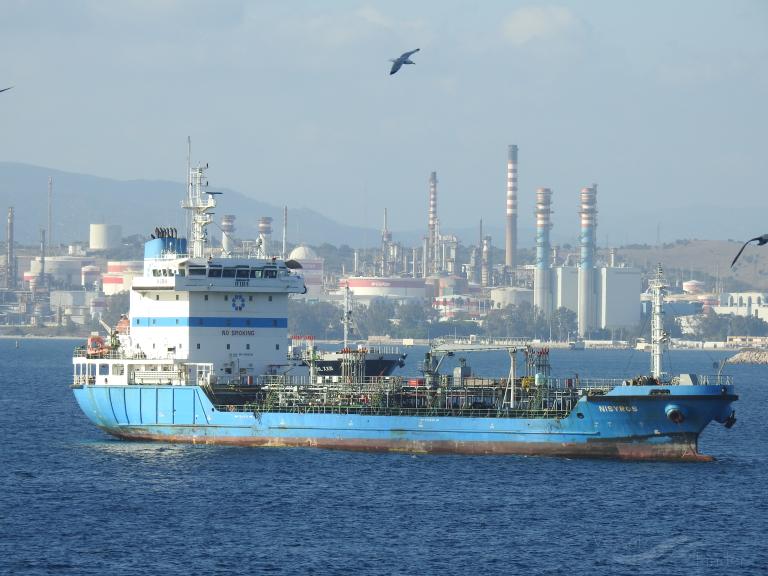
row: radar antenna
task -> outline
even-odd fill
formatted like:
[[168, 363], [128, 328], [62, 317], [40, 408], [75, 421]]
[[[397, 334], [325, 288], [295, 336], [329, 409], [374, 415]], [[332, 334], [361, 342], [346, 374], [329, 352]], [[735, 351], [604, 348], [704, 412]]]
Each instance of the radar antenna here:
[[209, 165], [192, 167], [188, 156], [189, 172], [187, 199], [182, 203], [182, 207], [191, 211], [190, 223], [191, 237], [190, 257], [195, 258], [204, 258], [205, 246], [208, 241], [206, 227], [213, 222], [212, 211], [216, 206], [215, 196], [207, 191], [208, 182], [205, 178], [205, 171]]

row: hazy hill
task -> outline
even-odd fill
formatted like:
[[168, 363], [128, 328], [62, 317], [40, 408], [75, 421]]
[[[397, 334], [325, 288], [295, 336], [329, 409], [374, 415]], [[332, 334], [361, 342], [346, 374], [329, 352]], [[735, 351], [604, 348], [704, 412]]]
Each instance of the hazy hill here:
[[[55, 242], [88, 241], [89, 223], [121, 224], [124, 235], [147, 234], [157, 225], [174, 226], [184, 230], [184, 212], [179, 206], [186, 192], [184, 183], [140, 180], [122, 181], [15, 163], [0, 162], [0, 208], [5, 212], [10, 205], [15, 208], [15, 235], [18, 242], [27, 244], [39, 242], [40, 227], [46, 227], [48, 178], [53, 176], [53, 233]], [[374, 245], [379, 242], [379, 233], [375, 230], [341, 224], [309, 209], [293, 209], [289, 208], [288, 240], [293, 243], [304, 242], [312, 244], [329, 243], [339, 245], [344, 243], [355, 246]], [[273, 239], [280, 240], [282, 232], [282, 207], [250, 198], [236, 191], [211, 188], [225, 193], [218, 199], [217, 222], [222, 214], [236, 214], [236, 236], [250, 238], [256, 236], [258, 219], [262, 216], [273, 216]], [[215, 229], [211, 233], [218, 235]]]
[[[145, 180], [123, 181], [17, 163], [0, 162], [0, 210], [14, 205], [16, 216], [16, 240], [23, 244], [38, 243], [40, 228], [47, 226], [47, 184], [49, 176], [53, 177], [53, 229], [55, 242], [88, 241], [89, 223], [121, 224], [124, 235], [147, 234], [157, 225], [183, 227], [184, 213], [179, 206], [185, 194], [185, 184], [180, 182]], [[304, 242], [315, 245], [326, 243], [359, 247], [378, 246], [380, 241], [380, 222], [376, 220], [357, 226], [344, 224], [334, 220], [332, 207], [324, 206], [327, 216], [306, 208], [289, 207], [288, 239], [290, 243]], [[282, 232], [282, 206], [254, 199], [235, 191], [211, 187], [226, 192], [219, 199], [217, 217], [224, 214], [236, 214], [237, 237], [250, 238], [255, 237], [258, 218], [262, 216], [273, 216], [273, 239], [280, 239]], [[394, 231], [394, 240], [409, 246], [421, 246], [426, 229], [427, 208], [425, 191], [423, 206], [425, 230]], [[458, 228], [443, 227], [442, 233], [456, 234], [465, 246], [477, 244], [479, 223], [472, 222]], [[492, 235], [494, 246], [504, 247], [503, 218], [499, 222], [485, 223], [484, 234]], [[519, 246], [531, 246], [534, 241], [533, 224], [521, 218], [519, 233]]]
[[711, 240], [692, 240], [682, 240], [660, 246], [631, 246], [618, 249], [619, 259], [651, 271], [658, 262], [668, 271], [668, 280], [677, 283], [690, 279], [695, 279], [713, 282], [717, 278], [722, 282], [726, 291], [738, 289], [743, 286], [750, 286], [759, 289], [768, 289], [768, 248], [752, 245], [748, 246], [732, 270], [730, 266], [731, 262], [741, 246], [742, 242]]

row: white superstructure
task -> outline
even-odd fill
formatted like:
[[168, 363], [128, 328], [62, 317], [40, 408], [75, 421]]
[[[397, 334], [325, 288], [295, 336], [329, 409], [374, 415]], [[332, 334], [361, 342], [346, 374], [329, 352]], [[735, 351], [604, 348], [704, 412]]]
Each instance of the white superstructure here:
[[[139, 373], [142, 380], [162, 378], [164, 374], [173, 374], [172, 382], [185, 380], [178, 375], [193, 374], [196, 366], [206, 366], [206, 379], [222, 382], [246, 381], [263, 374], [273, 373], [286, 364], [287, 340], [287, 301], [289, 293], [301, 293], [306, 290], [303, 278], [279, 259], [214, 257], [222, 252], [209, 246], [205, 229], [216, 202], [204, 190], [204, 168], [192, 168], [190, 194], [184, 206], [192, 211], [191, 227], [193, 240], [188, 251], [186, 238], [179, 238], [174, 228], [155, 228], [152, 239], [145, 244], [143, 273], [133, 278], [129, 316], [116, 331], [108, 345], [90, 344], [87, 351], [74, 361], [90, 376], [104, 376], [98, 380], [116, 384], [135, 383]], [[92, 372], [83, 357], [98, 359], [98, 374]]]

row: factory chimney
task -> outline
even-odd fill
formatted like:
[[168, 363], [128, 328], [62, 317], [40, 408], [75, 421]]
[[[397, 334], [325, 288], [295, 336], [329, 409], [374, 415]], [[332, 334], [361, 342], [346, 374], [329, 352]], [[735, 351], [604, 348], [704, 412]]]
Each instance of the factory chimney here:
[[381, 235], [381, 252], [382, 272], [382, 276], [388, 276], [394, 271], [390, 269], [391, 259], [390, 254], [391, 250], [390, 248], [392, 240], [392, 235], [388, 228], [387, 208], [384, 208], [384, 214], [383, 227]]
[[517, 215], [518, 193], [518, 146], [509, 144], [508, 149], [507, 174], [506, 209], [505, 264], [505, 265], [511, 275], [516, 265], [517, 237]]
[[426, 264], [424, 272], [425, 277], [437, 272], [438, 248], [437, 207], [437, 181], [436, 172], [432, 171], [430, 176], [429, 183], [429, 201], [428, 224], [427, 253], [425, 258]]
[[491, 236], [484, 236], [482, 243], [481, 268], [481, 285], [485, 287], [489, 286], [492, 280], [491, 275], [492, 266], [491, 259]]
[[40, 270], [38, 284], [41, 288], [44, 288], [46, 279], [45, 272], [46, 246], [46, 232], [44, 228], [40, 228]]
[[552, 272], [550, 262], [551, 249], [550, 244], [551, 214], [551, 197], [552, 193], [549, 188], [538, 188], [536, 196], [536, 259], [534, 273], [534, 306], [549, 319], [552, 314]]
[[270, 254], [270, 246], [272, 230], [272, 224], [273, 218], [266, 216], [260, 218], [258, 225], [260, 248], [261, 254], [263, 258], [268, 258]]
[[235, 215], [224, 215], [222, 218], [220, 227], [222, 232], [222, 250], [223, 256], [228, 257], [232, 256], [234, 249], [234, 242], [233, 237], [235, 230], [234, 222], [236, 218]]
[[6, 278], [6, 289], [11, 290], [16, 290], [16, 259], [14, 251], [14, 207], [8, 207], [7, 230]]
[[580, 219], [581, 219], [580, 256], [578, 275], [578, 326], [579, 334], [582, 338], [587, 336], [590, 331], [595, 328], [596, 302], [594, 280], [594, 260], [596, 249], [596, 235], [597, 213], [596, 201], [597, 185], [593, 183], [593, 187], [586, 187], [581, 190]]

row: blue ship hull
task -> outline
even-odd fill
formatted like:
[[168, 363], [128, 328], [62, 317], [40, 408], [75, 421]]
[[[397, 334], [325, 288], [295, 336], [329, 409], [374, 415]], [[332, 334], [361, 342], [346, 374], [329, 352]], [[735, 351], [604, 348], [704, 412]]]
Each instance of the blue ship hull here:
[[[709, 385], [671, 386], [668, 394], [658, 396], [658, 386], [619, 386], [604, 395], [582, 397], [568, 416], [562, 419], [548, 418], [377, 415], [352, 413], [266, 412], [223, 411], [216, 408], [199, 386], [109, 386], [87, 385], [73, 387], [77, 402], [91, 421], [107, 433], [125, 439], [256, 446], [300, 446], [372, 451], [436, 452], [476, 454], [512, 454], [643, 459], [710, 460], [697, 451], [698, 435], [712, 421], [726, 423], [733, 413], [731, 403], [737, 399], [732, 386]], [[672, 410], [683, 418], [670, 418]]]

